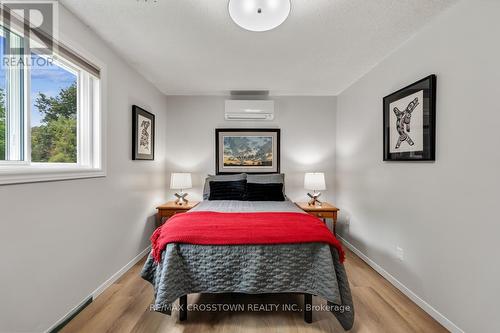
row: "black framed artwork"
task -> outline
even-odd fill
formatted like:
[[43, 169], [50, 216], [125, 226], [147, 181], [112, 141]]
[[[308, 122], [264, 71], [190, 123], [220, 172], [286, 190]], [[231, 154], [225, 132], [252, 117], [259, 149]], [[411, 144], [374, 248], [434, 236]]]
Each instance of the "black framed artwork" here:
[[224, 174], [247, 173], [261, 174], [280, 173], [280, 129], [243, 129], [216, 129], [215, 137], [216, 155], [216, 174]]
[[154, 160], [155, 136], [155, 115], [133, 104], [132, 109], [132, 160]]
[[383, 158], [384, 161], [435, 161], [436, 113], [436, 75], [433, 74], [395, 92], [383, 98], [383, 139], [384, 137]]

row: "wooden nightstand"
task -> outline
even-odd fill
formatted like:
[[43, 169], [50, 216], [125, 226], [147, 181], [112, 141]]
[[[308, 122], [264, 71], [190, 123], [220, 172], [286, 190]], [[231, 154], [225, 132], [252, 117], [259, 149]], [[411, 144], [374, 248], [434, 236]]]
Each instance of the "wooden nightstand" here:
[[335, 235], [336, 233], [337, 212], [340, 210], [329, 203], [323, 202], [321, 206], [315, 205], [317, 206], [311, 206], [306, 202], [297, 202], [296, 205], [303, 210], [311, 215], [315, 216], [322, 219], [326, 222], [326, 219], [329, 218], [333, 220], [333, 229]]
[[189, 201], [187, 204], [181, 205], [176, 204], [174, 201], [170, 201], [166, 203], [157, 207], [157, 225], [159, 226], [163, 223], [163, 219], [165, 218], [169, 218], [178, 213], [182, 213], [186, 212], [196, 206], [199, 202], [195, 201]]

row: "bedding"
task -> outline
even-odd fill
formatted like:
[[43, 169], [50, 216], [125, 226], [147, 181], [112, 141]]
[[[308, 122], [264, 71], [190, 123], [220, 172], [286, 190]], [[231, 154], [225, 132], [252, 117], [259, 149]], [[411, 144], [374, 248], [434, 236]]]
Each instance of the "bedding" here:
[[[337, 318], [346, 331], [352, 327], [354, 319], [354, 311], [350, 289], [344, 267], [341, 263], [339, 253], [336, 248], [323, 243], [229, 245], [204, 245], [177, 243], [168, 243], [161, 255], [161, 259], [157, 264], [151, 252], [141, 272], [142, 277], [154, 285], [155, 309], [169, 314], [171, 303], [181, 296], [192, 293], [225, 293], [232, 292], [256, 294], [263, 293], [304, 293], [317, 295], [328, 301], [329, 309]], [[264, 201], [204, 201], [184, 215], [202, 211], [223, 212], [293, 212], [306, 214], [295, 205], [287, 200], [282, 202]]]
[[283, 192], [283, 183], [247, 183], [246, 192], [246, 200], [251, 201], [284, 201], [285, 199]]
[[282, 192], [285, 198], [285, 187], [284, 182], [285, 174], [253, 174], [239, 173], [241, 174], [219, 175], [209, 175], [205, 178], [205, 182], [203, 192], [203, 200], [208, 200], [210, 195], [210, 185], [209, 185], [211, 181], [230, 181], [241, 180], [245, 179], [249, 183], [263, 184], [274, 183], [278, 183], [283, 184]]
[[223, 200], [219, 201], [203, 201], [187, 212], [189, 213], [199, 211], [228, 212], [295, 212], [304, 214], [308, 214], [302, 210], [290, 200], [280, 202], [266, 201], [242, 201]]
[[247, 184], [246, 180], [237, 180], [233, 181], [210, 181], [209, 184], [210, 187], [209, 200], [245, 200], [246, 196], [246, 188]]
[[151, 238], [153, 256], [156, 262], [160, 262], [161, 254], [169, 243], [183, 243], [201, 245], [249, 245], [311, 243], [325, 243], [335, 248], [339, 254], [340, 262], [343, 263], [344, 253], [340, 243], [320, 220], [313, 216], [306, 214], [286, 212], [276, 212], [228, 213], [204, 211], [206, 212], [181, 213], [171, 217], [169, 221], [155, 231]]

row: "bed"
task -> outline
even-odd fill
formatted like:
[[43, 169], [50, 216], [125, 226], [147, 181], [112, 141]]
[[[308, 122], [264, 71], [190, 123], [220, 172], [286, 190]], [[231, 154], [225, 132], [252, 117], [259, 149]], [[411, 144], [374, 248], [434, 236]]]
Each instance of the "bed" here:
[[[186, 294], [197, 293], [242, 293], [255, 294], [278, 293], [299, 293], [304, 294], [306, 306], [311, 303], [311, 295], [316, 295], [328, 301], [329, 309], [337, 318], [343, 327], [348, 330], [352, 327], [354, 319], [354, 309], [349, 285], [344, 267], [340, 262], [338, 251], [327, 244], [317, 243], [262, 245], [200, 245], [180, 243], [172, 243], [167, 245], [161, 256], [161, 260], [157, 264], [150, 253], [141, 273], [142, 277], [153, 285], [155, 298], [154, 309], [160, 312], [171, 314], [171, 304], [179, 298], [181, 303], [186, 303]], [[288, 212], [305, 213], [289, 200], [281, 201], [247, 201], [225, 200], [210, 201], [205, 200], [187, 213], [200, 211], [223, 212]], [[304, 317], [307, 322], [311, 321], [311, 311], [305, 311]], [[187, 314], [184, 307], [181, 307], [181, 320], [186, 319]]]

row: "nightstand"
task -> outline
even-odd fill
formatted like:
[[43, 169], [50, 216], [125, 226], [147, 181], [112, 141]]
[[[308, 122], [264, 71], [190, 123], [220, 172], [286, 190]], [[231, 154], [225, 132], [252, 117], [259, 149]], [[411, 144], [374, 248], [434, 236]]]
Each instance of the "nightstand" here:
[[306, 212], [321, 219], [325, 222], [327, 218], [333, 219], [333, 229], [335, 235], [336, 233], [337, 212], [340, 210], [329, 203], [323, 202], [321, 206], [316, 205], [311, 207], [307, 202], [299, 202], [294, 204], [298, 205], [297, 206]]
[[182, 213], [186, 212], [196, 206], [199, 202], [195, 201], [190, 201], [186, 204], [180, 205], [176, 204], [175, 201], [170, 201], [166, 203], [157, 207], [157, 225], [159, 226], [163, 223], [163, 219], [165, 218], [169, 218], [178, 213]]

